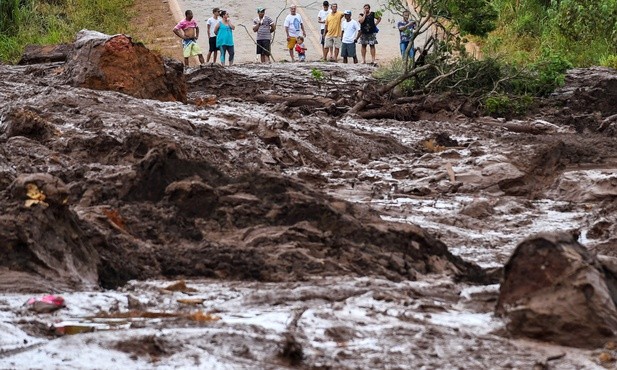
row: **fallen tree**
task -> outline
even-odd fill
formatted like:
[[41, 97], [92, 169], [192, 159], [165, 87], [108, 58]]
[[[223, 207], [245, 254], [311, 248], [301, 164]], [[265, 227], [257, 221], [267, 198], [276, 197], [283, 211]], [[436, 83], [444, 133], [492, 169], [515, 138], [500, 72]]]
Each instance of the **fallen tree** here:
[[[465, 69], [466, 63], [459, 63], [467, 57], [461, 37], [462, 33], [483, 36], [493, 29], [496, 18], [496, 14], [486, 2], [474, 0], [459, 1], [445, 0], [434, 1], [430, 0], [416, 0], [410, 9], [407, 1], [397, 0], [390, 0], [385, 7], [399, 15], [409, 11], [411, 20], [414, 25], [412, 30], [400, 28], [399, 32], [406, 32], [410, 40], [406, 49], [402, 56], [402, 67], [398, 73], [373, 94], [365, 92], [359, 93], [359, 99], [349, 112], [353, 114], [364, 110], [374, 97], [387, 96], [394, 88], [411, 79], [419, 83], [418, 75], [428, 72], [432, 73], [434, 77], [422, 84], [417, 84], [416, 90], [427, 90], [433, 85], [456, 73]], [[413, 48], [413, 58], [409, 56]], [[474, 18], [474, 23], [468, 20]]]

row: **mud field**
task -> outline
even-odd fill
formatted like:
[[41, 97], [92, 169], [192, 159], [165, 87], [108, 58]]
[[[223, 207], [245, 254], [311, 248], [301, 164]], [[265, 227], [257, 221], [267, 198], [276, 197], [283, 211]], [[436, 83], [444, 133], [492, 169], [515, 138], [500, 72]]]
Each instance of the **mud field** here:
[[[422, 97], [383, 120], [346, 114], [359, 93], [375, 86], [370, 67], [313, 63], [194, 68], [186, 73], [187, 103], [140, 99], [116, 92], [73, 87], [62, 77], [69, 67], [64, 62], [23, 66], [0, 65], [0, 288], [0, 368], [137, 368], [274, 369], [452, 368], [573, 369], [610, 368], [615, 363], [602, 348], [584, 350], [511, 337], [494, 312], [502, 267], [518, 243], [537, 232], [562, 231], [575, 235], [580, 243], [595, 253], [615, 255], [616, 122], [617, 72], [605, 69], [572, 70], [565, 87], [541, 104], [533, 116], [511, 120], [478, 117], [459, 108], [464, 104], [449, 97]], [[28, 298], [51, 293], [63, 295], [67, 307], [51, 313], [35, 313], [23, 305]], [[388, 109], [385, 96], [374, 109]], [[314, 78], [313, 67], [323, 72], [323, 78]]]

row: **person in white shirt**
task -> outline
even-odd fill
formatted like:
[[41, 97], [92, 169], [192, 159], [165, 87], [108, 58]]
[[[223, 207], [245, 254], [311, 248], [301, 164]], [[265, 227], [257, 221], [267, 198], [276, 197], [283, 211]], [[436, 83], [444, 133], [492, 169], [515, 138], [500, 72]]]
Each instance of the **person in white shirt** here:
[[354, 63], [357, 64], [358, 60], [356, 50], [356, 43], [359, 36], [358, 31], [360, 31], [361, 27], [358, 21], [350, 18], [352, 13], [349, 9], [344, 12], [344, 19], [341, 26], [342, 32], [342, 41], [341, 54], [344, 63], [347, 63], [349, 57], [353, 58]]
[[296, 5], [290, 5], [290, 13], [285, 19], [284, 23], [284, 27], [286, 32], [287, 40], [287, 46], [292, 62], [295, 61], [294, 56], [294, 49], [298, 36], [306, 37], [306, 35], [303, 23], [302, 18], [299, 14], [296, 14]]
[[207, 64], [210, 60], [211, 55], [214, 64], [217, 57], [218, 49], [216, 45], [216, 35], [214, 31], [216, 24], [220, 22], [219, 16], [220, 10], [217, 6], [216, 8], [213, 8], [213, 16], [207, 20], [207, 31], [209, 39], [209, 51], [207, 55], [206, 62]]
[[327, 17], [331, 12], [329, 8], [329, 3], [327, 0], [323, 2], [323, 9], [319, 11], [318, 16], [318, 23], [320, 23], [321, 43], [323, 49], [325, 38], [324, 30], [325, 26], [325, 21]]

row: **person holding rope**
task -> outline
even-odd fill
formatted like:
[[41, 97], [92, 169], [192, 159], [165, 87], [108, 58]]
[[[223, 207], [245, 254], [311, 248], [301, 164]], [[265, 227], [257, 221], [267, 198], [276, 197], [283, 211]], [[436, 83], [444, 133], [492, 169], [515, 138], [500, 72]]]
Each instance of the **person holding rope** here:
[[261, 58], [261, 63], [269, 62], [269, 60], [271, 53], [271, 35], [274, 31], [276, 26], [273, 20], [269, 17], [265, 15], [265, 8], [258, 6], [257, 11], [258, 17], [253, 20], [253, 31], [257, 33], [256, 38], [256, 42], [257, 48], [256, 52]]

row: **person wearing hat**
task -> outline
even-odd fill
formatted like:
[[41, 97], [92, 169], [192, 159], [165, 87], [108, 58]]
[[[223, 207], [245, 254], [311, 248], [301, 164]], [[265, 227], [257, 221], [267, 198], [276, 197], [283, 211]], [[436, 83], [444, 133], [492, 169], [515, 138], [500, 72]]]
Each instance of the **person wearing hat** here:
[[261, 57], [261, 63], [265, 63], [268, 62], [271, 54], [271, 33], [273, 33], [275, 29], [275, 23], [271, 18], [265, 15], [265, 8], [258, 6], [257, 11], [258, 17], [253, 20], [253, 31], [257, 33], [256, 38], [257, 49], [256, 52]]
[[341, 54], [344, 63], [347, 63], [349, 57], [353, 58], [354, 63], [358, 63], [358, 60], [356, 52], [356, 44], [358, 36], [358, 31], [360, 31], [361, 27], [358, 21], [350, 18], [352, 13], [349, 9], [344, 12], [344, 19], [341, 26], [342, 30], [342, 41]]
[[328, 15], [331, 11], [329, 8], [329, 3], [327, 0], [323, 2], [323, 9], [319, 11], [318, 16], [318, 23], [320, 24], [321, 42], [322, 47], [323, 49], [325, 39], [325, 35], [324, 31], [325, 25], [325, 21]]

